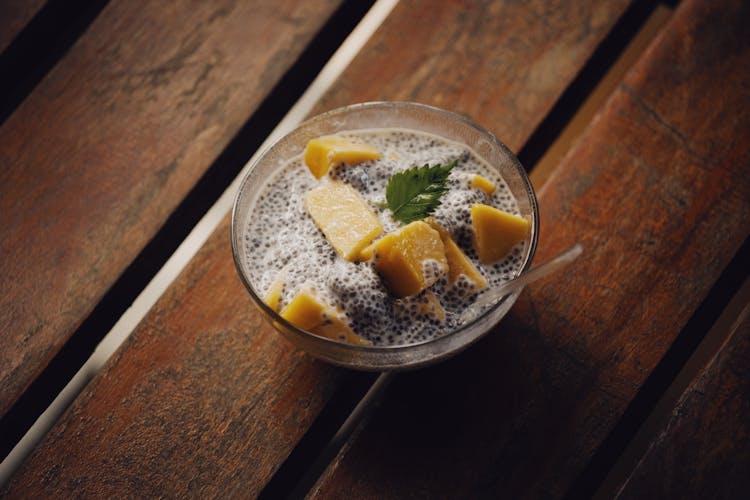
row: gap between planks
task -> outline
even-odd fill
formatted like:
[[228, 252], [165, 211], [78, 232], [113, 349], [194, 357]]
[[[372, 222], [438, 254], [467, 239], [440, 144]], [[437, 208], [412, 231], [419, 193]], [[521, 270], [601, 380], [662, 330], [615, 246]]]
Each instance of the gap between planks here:
[[307, 89], [314, 79], [373, 4], [374, 0], [359, 3], [349, 0], [340, 4], [297, 58], [270, 90], [229, 142], [163, 222], [158, 230], [109, 287], [90, 312], [67, 338], [59, 349], [18, 397], [9, 410], [0, 417], [0, 460], [4, 459], [38, 417], [49, 405], [90, 356], [105, 335], [144, 289], [212, 205], [235, 178], [262, 142]]
[[733, 297], [716, 322], [711, 328], [677, 375], [675, 379], [662, 396], [650, 414], [613, 467], [595, 494], [594, 499], [616, 498], [625, 487], [629, 478], [656, 438], [668, 422], [679, 400], [690, 385], [713, 360], [720, 353], [735, 331], [750, 312], [750, 278], [746, 278], [740, 289]]
[[[396, 376], [396, 372], [383, 372], [378, 377], [324, 448], [320, 452], [304, 474], [289, 493], [282, 496], [289, 498], [303, 498], [310, 492], [328, 468], [331, 463], [363, 429], [383, 398], [387, 388]], [[259, 498], [277, 498], [281, 495], [276, 495], [272, 492], [266, 495], [268, 487], [261, 494]]]
[[0, 460], [4, 459], [33, 423], [92, 354], [105, 335], [144, 289], [193, 228], [239, 173], [262, 142], [312, 83], [314, 79], [375, 2], [347, 0], [341, 3], [287, 70], [222, 150], [169, 215], [159, 229], [109, 287], [98, 302], [34, 379], [0, 419]]
[[[156, 301], [188, 263], [229, 210], [240, 182], [247, 170], [247, 165], [200, 221], [126, 312], [104, 338], [94, 353], [50, 406], [41, 416], [0, 466], [0, 485], [3, 485], [60, 415], [130, 334]], [[550, 144], [536, 163], [528, 166], [535, 185], [542, 185], [553, 169], [572, 147], [577, 139], [627, 71], [638, 58], [671, 15], [672, 9], [659, 4], [627, 44], [625, 48]], [[307, 116], [317, 101], [333, 83], [395, 6], [398, 0], [378, 0], [372, 8], [333, 56], [305, 93], [268, 137], [248, 163], [252, 163], [256, 157], [276, 140], [290, 131]], [[395, 375], [389, 373], [381, 375], [358, 404], [330, 441], [321, 451], [311, 468], [294, 488], [294, 495], [306, 493], [353, 434], [364, 425], [374, 403], [379, 399]]]
[[304, 93], [273, 130], [229, 186], [206, 213], [101, 341], [93, 353], [0, 464], [0, 486], [5, 484], [69, 405], [133, 331], [151, 308], [190, 261], [230, 210], [241, 180], [257, 156], [278, 139], [292, 130], [306, 118], [322, 95], [326, 92], [396, 5], [398, 0], [377, 0], [325, 65]]
[[20, 32], [13, 38], [0, 55], [0, 121], [1, 125], [34, 89], [37, 85], [75, 43], [109, 2], [109, 0], [49, 0], [39, 9]]
[[[593, 119], [599, 109], [613, 92], [626, 72], [639, 58], [672, 14], [673, 8], [658, 3], [644, 20], [631, 20], [638, 25], [634, 33], [629, 33], [627, 26], [617, 35], [628, 38], [623, 47], [607, 47], [606, 54], [615, 53], [616, 59], [606, 68], [601, 78], [593, 82], [594, 86], [591, 92], [567, 121], [561, 117], [564, 122], [562, 130], [548, 145], [539, 143], [541, 156], [538, 161], [525, 165], [535, 186], [541, 186], [556, 166], [573, 146], [576, 140]], [[278, 488], [267, 488], [260, 497], [270, 498], [280, 496], [295, 498], [300, 498], [308, 494], [314, 495], [317, 486], [324, 477], [329, 464], [346, 450], [347, 445], [366, 424], [373, 411], [373, 407], [381, 401], [387, 388], [396, 376], [392, 371], [382, 374], [373, 385], [309, 469], [295, 486], [290, 485], [284, 489]], [[281, 467], [269, 484], [270, 487], [278, 475], [287, 476]], [[570, 85], [591, 85], [590, 79], [582, 82], [576, 81]]]
[[[669, 419], [677, 402], [692, 381], [716, 356], [737, 327], [742, 317], [750, 312], [750, 278], [748, 278], [732, 299], [665, 391], [612, 467], [607, 472], [594, 494], [595, 499], [615, 498], [626, 485], [630, 474], [648, 450], [651, 443]], [[544, 184], [554, 169], [571, 149], [587, 125], [592, 120], [622, 79], [627, 71], [647, 48], [672, 15], [675, 5], [662, 3], [657, 5], [635, 37], [630, 41], [620, 56], [562, 130], [533, 168], [531, 177], [537, 187]]]
[[627, 71], [638, 59], [671, 16], [674, 9], [659, 3], [633, 38], [628, 43], [621, 54], [594, 89], [585, 99], [572, 118], [565, 126], [533, 168], [531, 177], [537, 187], [543, 185], [555, 167], [559, 164], [589, 123], [593, 120], [596, 114], [619, 84]]
[[[529, 165], [525, 165], [535, 186], [542, 186], [551, 172], [573, 146], [586, 127], [594, 118], [597, 112], [615, 89], [627, 71], [638, 59], [671, 16], [673, 8], [659, 3], [629, 38], [621, 52], [616, 48], [609, 49], [620, 53], [615, 60], [596, 83], [593, 88], [562, 128], [559, 134], [546, 146], [542, 144], [542, 154], [538, 161]], [[330, 462], [346, 453], [347, 447], [366, 423], [374, 411], [370, 406], [382, 400], [382, 394], [395, 377], [396, 373], [383, 373], [363, 399], [368, 403], [367, 411], [361, 411], [361, 402], [320, 457]], [[331, 468], [320, 467], [322, 460], [318, 459], [304, 478], [294, 488], [290, 498], [316, 495], [317, 489]], [[343, 440], [347, 432], [351, 435], [349, 440]], [[565, 117], [553, 117], [556, 121]], [[335, 449], [338, 453], [330, 454]], [[317, 481], [313, 481], [314, 476], [317, 476]]]

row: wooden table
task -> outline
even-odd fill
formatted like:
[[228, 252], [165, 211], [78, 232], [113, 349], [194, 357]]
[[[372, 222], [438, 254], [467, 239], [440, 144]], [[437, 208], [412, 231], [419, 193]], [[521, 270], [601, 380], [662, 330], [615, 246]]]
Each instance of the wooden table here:
[[[9, 498], [130, 496], [397, 498], [512, 497], [741, 498], [750, 492], [750, 327], [747, 277], [750, 266], [750, 6], [741, 0], [685, 0], [675, 6], [628, 0], [546, 2], [402, 0], [313, 107], [312, 114], [363, 100], [409, 100], [465, 113], [517, 151], [537, 189], [541, 219], [537, 263], [580, 241], [586, 253], [565, 272], [527, 287], [507, 317], [475, 346], [446, 362], [414, 372], [386, 375], [356, 373], [324, 364], [294, 348], [264, 322], [236, 276], [229, 243], [228, 215], [138, 326], [47, 433], [1, 491]], [[54, 2], [6, 2], [0, 5], [0, 73], [5, 97], [0, 134], [0, 433], [5, 457], [304, 91], [367, 10], [369, 3], [325, 0], [131, 2], [112, 0], [61, 6]], [[622, 49], [649, 29], [653, 36], [640, 48]], [[649, 25], [655, 11], [666, 12], [663, 24]]]

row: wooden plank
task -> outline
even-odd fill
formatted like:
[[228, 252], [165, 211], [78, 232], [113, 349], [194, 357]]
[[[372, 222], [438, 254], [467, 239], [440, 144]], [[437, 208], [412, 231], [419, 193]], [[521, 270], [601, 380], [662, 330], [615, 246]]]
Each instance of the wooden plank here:
[[554, 6], [540, 0], [517, 5], [510, 1], [475, 0], [438, 6], [426, 1], [403, 2], [370, 46], [369, 55], [354, 60], [346, 76], [322, 100], [318, 109], [323, 110], [357, 102], [384, 100], [414, 101], [445, 108], [465, 115], [490, 130], [514, 151], [518, 150], [552, 107], [566, 86], [575, 76], [630, 2], [621, 0], [613, 2], [560, 2]]
[[750, 177], [746, 176], [750, 158], [750, 49], [745, 29], [749, 15], [747, 2], [729, 0], [720, 2], [683, 1], [668, 26], [630, 72], [580, 140], [540, 190], [541, 224], [538, 258], [542, 261], [577, 241], [583, 244], [586, 253], [564, 273], [529, 287], [504, 322], [474, 348], [443, 365], [399, 377], [393, 382], [388, 398], [361, 434], [342, 452], [317, 485], [316, 496], [338, 498], [460, 497], [475, 498], [560, 498], [567, 493], [730, 260], [750, 234]]
[[[201, 252], [91, 386], [77, 400], [9, 486], [9, 493], [24, 496], [79, 492], [140, 496], [155, 492], [176, 497], [190, 488], [201, 493], [214, 493], [220, 484], [227, 496], [240, 491], [245, 497], [255, 494], [296, 444], [348, 372], [316, 362], [270, 331], [252, 307], [233, 272], [225, 220]], [[509, 113], [498, 107], [483, 116], [503, 130], [513, 130], [517, 147], [532, 131], [625, 8], [625, 2], [578, 2], [569, 10], [579, 15], [559, 18], [552, 28], [538, 13], [543, 1], [531, 7], [505, 3], [503, 9], [482, 10], [487, 2], [459, 5], [425, 1], [400, 3], [317, 110], [373, 97], [369, 93], [351, 94], [352, 82], [363, 78], [362, 71], [388, 51], [394, 59], [406, 52], [427, 55], [435, 51], [433, 31], [450, 32], [460, 42], [439, 47], [453, 62], [474, 49], [473, 40], [518, 62], [517, 73], [524, 73], [526, 59], [542, 74], [542, 59], [559, 78], [517, 89], [528, 106], [525, 113]], [[412, 80], [413, 68], [401, 64], [384, 75], [381, 68], [368, 70], [392, 81], [388, 93], [410, 87], [417, 98], [430, 102], [429, 94], [419, 94], [420, 82]], [[426, 66], [425, 78], [442, 78], [445, 85], [460, 76], [446, 71], [436, 54]], [[433, 24], [413, 23], [414, 36], [404, 39], [400, 32], [423, 12], [431, 12]], [[481, 99], [498, 100], [504, 88], [489, 84], [480, 91]], [[571, 52], [565, 58], [544, 56], [545, 51], [557, 51], [556, 41], [565, 42]], [[478, 110], [477, 104], [467, 99], [468, 108], [452, 98], [442, 103], [450, 108]], [[497, 65], [492, 77], [509, 80], [506, 67]], [[381, 99], [402, 98], [402, 94], [381, 93]], [[515, 53], [526, 48], [533, 57], [524, 58]], [[516, 23], [507, 22], [505, 16], [515, 16]], [[485, 16], [477, 23], [475, 15]]]
[[684, 393], [667, 423], [620, 492], [619, 498], [743, 498], [750, 489], [750, 370], [750, 308], [749, 304], [744, 311], [744, 318], [739, 318], [736, 329], [713, 360], [696, 378]]
[[113, 283], [140, 252], [290, 66], [338, 4], [338, 0], [255, 2], [223, 1], [194, 5], [188, 1], [161, 3], [111, 2], [61, 61], [0, 129], [0, 324], [0, 415], [4, 414], [82, 322]]
[[575, 114], [561, 131], [549, 148], [534, 166], [533, 171], [535, 185], [542, 186], [576, 141], [619, 84], [628, 70], [632, 67], [655, 37], [671, 17], [673, 9], [663, 4], [658, 4], [648, 18], [611, 67], [577, 110]]
[[2, 53], [39, 10], [43, 7], [45, 0], [4, 0], [0, 5], [0, 53]]
[[225, 221], [186, 271], [103, 372], [46, 439], [45, 449], [38, 455], [11, 496], [33, 497], [44, 490], [62, 496], [78, 495], [99, 497], [118, 493], [149, 497], [161, 496], [244, 497], [255, 495], [288, 451], [288, 442], [295, 442], [301, 426], [308, 426], [344, 371], [309, 361], [302, 353], [288, 347], [257, 312], [237, 277], [226, 236], [230, 229]]

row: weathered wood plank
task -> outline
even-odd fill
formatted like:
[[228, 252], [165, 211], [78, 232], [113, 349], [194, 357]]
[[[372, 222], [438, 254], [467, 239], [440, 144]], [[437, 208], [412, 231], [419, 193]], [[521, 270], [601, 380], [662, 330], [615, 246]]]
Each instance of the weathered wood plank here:
[[340, 2], [336, 0], [301, 1], [297, 0], [239, 2], [229, 0], [194, 5], [187, 1], [163, 3], [110, 2], [78, 42], [0, 129], [0, 288], [0, 415], [4, 414], [97, 304], [101, 297], [137, 255], [291, 65]]
[[130, 494], [149, 497], [157, 496], [246, 497], [256, 494], [299, 436], [300, 428], [307, 428], [343, 372], [309, 360], [305, 355], [284, 345], [278, 335], [258, 314], [236, 275], [227, 237], [230, 228], [225, 222], [155, 309], [112, 360], [102, 374], [47, 437], [44, 448], [11, 492], [33, 497], [45, 491], [64, 496], [79, 495], [90, 497]]
[[597, 2], [564, 1], [555, 3], [536, 1], [519, 4], [508, 1], [479, 0], [452, 2], [438, 6], [432, 1], [401, 2], [370, 45], [367, 57], [355, 58], [345, 77], [321, 100], [320, 110], [358, 102], [384, 100], [414, 101], [445, 108], [465, 115], [490, 130], [514, 151], [518, 150], [549, 111], [568, 83], [572, 81], [585, 62], [628, 6], [629, 1]]
[[[101, 374], [70, 409], [10, 485], [9, 493], [31, 496], [82, 491], [116, 495], [181, 494], [189, 490], [210, 494], [223, 487], [229, 496], [234, 492], [253, 495], [299, 440], [347, 372], [313, 361], [263, 325], [234, 274], [225, 221], [175, 284]], [[396, 59], [405, 52], [422, 54], [422, 60], [435, 51], [433, 31], [452, 31], [462, 42], [439, 47], [448, 59], [458, 61], [479, 43], [518, 62], [517, 72], [524, 73], [526, 59], [515, 52], [527, 49], [538, 73], [542, 73], [541, 59], [558, 78], [518, 88], [520, 98], [528, 106], [525, 113], [508, 113], [502, 108], [483, 109], [485, 120], [518, 138], [510, 145], [517, 148], [532, 131], [625, 8], [625, 2], [577, 2], [577, 16], [561, 16], [553, 28], [538, 15], [537, 9], [506, 2], [505, 9], [489, 10], [491, 19], [477, 24], [479, 31], [472, 31], [487, 2], [459, 5], [426, 1], [401, 3], [334, 87], [317, 110], [371, 98], [400, 99], [404, 88], [411, 88], [416, 99], [435, 103], [429, 93], [419, 94], [420, 82], [412, 80], [413, 68], [402, 64], [379, 76], [391, 80], [389, 93], [352, 93], [369, 61], [386, 58], [386, 50]], [[446, 72], [436, 53], [424, 69], [426, 79], [439, 78], [449, 87], [452, 78], [460, 78], [456, 72]], [[447, 107], [473, 113], [482, 107], [467, 98], [465, 107], [451, 95], [440, 101]], [[578, 40], [567, 57], [545, 57], [545, 51], [555, 51], [558, 40]], [[404, 39], [400, 32], [423, 12], [431, 12], [433, 24], [414, 23], [414, 35]], [[477, 99], [498, 100], [503, 88], [493, 85], [482, 86]], [[505, 66], [496, 65], [493, 79], [511, 81]], [[516, 23], [505, 21], [505, 16], [515, 17]]]
[[44, 0], [4, 0], [0, 5], [0, 53], [2, 53], [19, 33], [43, 6], [45, 2]]
[[750, 16], [748, 3], [728, 0], [720, 2], [683, 1], [664, 31], [631, 71], [580, 140], [538, 193], [541, 210], [540, 261], [579, 241], [585, 246], [585, 255], [569, 269], [527, 289], [504, 322], [475, 347], [448, 363], [395, 379], [388, 398], [367, 427], [336, 460], [318, 484], [317, 495], [328, 498], [459, 498], [558, 498], [565, 495], [740, 246], [750, 234], [750, 92], [750, 42], [744, 29]]
[[714, 359], [696, 378], [684, 393], [667, 423], [620, 492], [619, 498], [741, 498], [750, 492], [750, 362], [750, 316], [745, 313], [745, 317]]

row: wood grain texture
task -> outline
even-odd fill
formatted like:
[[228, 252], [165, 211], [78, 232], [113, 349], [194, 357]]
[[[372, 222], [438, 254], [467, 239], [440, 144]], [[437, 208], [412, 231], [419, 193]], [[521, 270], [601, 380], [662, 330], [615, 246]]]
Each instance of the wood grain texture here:
[[334, 10], [338, 0], [251, 2], [225, 1], [196, 4], [186, 1], [162, 3], [111, 2], [62, 60], [0, 128], [0, 269], [0, 412], [4, 413], [58, 350], [216, 158]]
[[583, 244], [586, 253], [565, 272], [528, 287], [506, 319], [486, 338], [453, 361], [395, 379], [388, 397], [365, 430], [339, 456], [318, 484], [317, 496], [324, 498], [563, 498], [724, 269], [750, 232], [750, 47], [746, 31], [748, 4], [739, 1], [683, 2], [668, 25], [621, 84], [589, 128], [539, 192], [541, 227], [538, 257], [540, 262], [578, 241]]
[[322, 100], [318, 109], [323, 110], [358, 102], [382, 100], [419, 102], [445, 108], [465, 115], [492, 132], [514, 151], [518, 150], [542, 120], [629, 4], [628, 0], [602, 1], [521, 2], [484, 0], [463, 0], [437, 3], [427, 0], [418, 0], [399, 3], [368, 46], [366, 57], [357, 57], [348, 68], [346, 75]]
[[0, 53], [3, 52], [18, 34], [44, 5], [45, 0], [3, 0], [0, 4]]
[[[253, 494], [306, 431], [310, 423], [342, 381], [342, 371], [311, 360], [264, 326], [233, 273], [226, 220], [197, 257], [92, 385], [76, 401], [7, 489], [8, 494], [20, 496], [58, 495], [81, 491], [103, 494], [147, 496], [158, 490], [179, 496], [188, 486], [176, 483], [196, 475], [189, 492], [214, 493], [221, 483], [228, 493]], [[516, 29], [518, 38], [530, 29], [549, 38], [545, 46], [553, 48], [552, 40], [577, 32], [581, 45], [567, 61], [563, 72], [557, 58], [544, 58], [554, 70], [572, 78], [622, 11], [605, 2], [588, 13], [596, 22], [572, 18], [569, 25], [559, 22], [554, 31], [532, 12], [508, 3], [513, 15], [521, 16]], [[346, 91], [369, 59], [382, 57], [383, 46], [404, 26], [399, 16], [414, 16], [412, 2], [403, 2], [333, 88], [318, 110], [360, 99]], [[532, 86], [518, 90], [526, 102], [535, 102], [535, 112], [521, 116], [512, 115], [499, 108], [484, 116], [504, 130], [521, 130], [518, 137], [529, 135], [566, 85], [565, 79], [549, 80], [542, 99], [532, 97], [540, 90]], [[446, 2], [431, 6], [451, 12], [443, 18], [446, 30], [459, 21], [469, 30], [483, 3], [463, 12], [471, 4], [456, 5]], [[425, 54], [434, 49], [429, 38], [409, 37], [410, 50]], [[411, 67], [399, 66], [399, 74], [390, 74], [391, 80], [403, 79], [403, 87], [414, 86]], [[495, 21], [474, 35], [480, 39], [500, 36]], [[496, 41], [493, 50], [515, 52], [519, 48]], [[405, 50], [403, 46], [392, 44], [393, 57]], [[418, 24], [425, 36], [436, 28]], [[228, 454], [218, 444], [231, 442], [233, 446]], [[447, 45], [445, 57], [458, 60]], [[490, 86], [482, 92], [489, 96], [495, 87]], [[432, 66], [432, 71], [442, 74], [441, 66]], [[447, 86], [452, 72], [442, 80]], [[594, 34], [590, 29], [591, 23], [598, 27]], [[423, 10], [427, 1], [415, 5]], [[465, 42], [460, 51], [470, 50]], [[538, 55], [536, 46], [528, 49]], [[400, 98], [383, 94], [381, 98]], [[451, 109], [453, 102], [443, 101]], [[363, 93], [360, 100], [371, 97]]]
[[746, 316], [714, 359], [690, 385], [675, 408], [669, 421], [640, 462], [620, 493], [618, 498], [697, 498], [743, 498], [750, 490], [750, 386], [750, 316]]
[[257, 494], [329, 396], [343, 372], [314, 361], [290, 346], [260, 317], [236, 274], [228, 242], [229, 224], [225, 221], [155, 308], [63, 419], [47, 437], [44, 445], [8, 492], [10, 496], [37, 498], [50, 494], [54, 496], [113, 497], [186, 497], [251, 497]]

